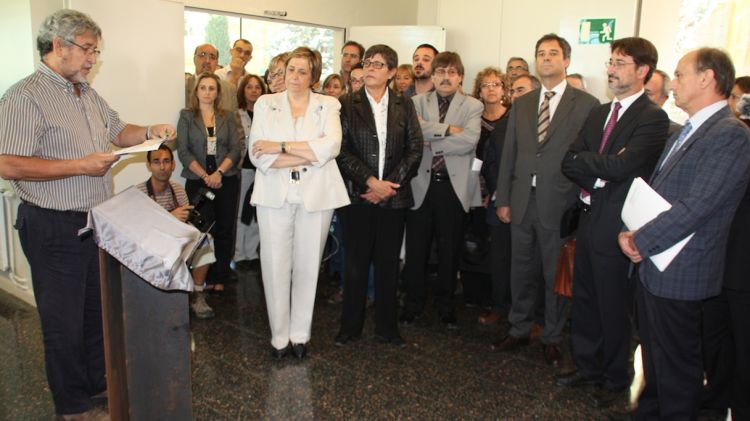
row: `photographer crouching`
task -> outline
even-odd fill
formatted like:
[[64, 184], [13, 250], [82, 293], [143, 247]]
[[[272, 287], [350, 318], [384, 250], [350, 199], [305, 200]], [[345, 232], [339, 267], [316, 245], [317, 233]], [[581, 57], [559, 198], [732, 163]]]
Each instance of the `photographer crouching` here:
[[[146, 166], [152, 177], [135, 187], [150, 197], [179, 220], [196, 225], [195, 221], [199, 221], [198, 225], [204, 225], [206, 221], [189, 202], [185, 189], [181, 185], [169, 180], [175, 168], [173, 152], [168, 146], [163, 144], [156, 150], [147, 152], [147, 159]], [[206, 302], [204, 289], [205, 281], [210, 265], [216, 261], [213, 244], [213, 239], [209, 236], [195, 252], [190, 262], [191, 271], [194, 282], [194, 291], [191, 298], [190, 308], [198, 318], [205, 319], [214, 317], [213, 309]], [[207, 231], [201, 226], [196, 227], [202, 231]]]

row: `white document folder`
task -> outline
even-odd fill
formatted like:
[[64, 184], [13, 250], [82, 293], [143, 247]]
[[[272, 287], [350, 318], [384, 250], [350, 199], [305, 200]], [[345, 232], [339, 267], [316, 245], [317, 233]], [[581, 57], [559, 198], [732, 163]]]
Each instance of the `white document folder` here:
[[[671, 204], [667, 201], [647, 184], [642, 178], [638, 177], [633, 182], [626, 198], [621, 214], [622, 219], [629, 231], [635, 231], [658, 216], [658, 215], [671, 208]], [[695, 233], [693, 233], [663, 252], [649, 257], [659, 271], [663, 272], [689, 241]]]

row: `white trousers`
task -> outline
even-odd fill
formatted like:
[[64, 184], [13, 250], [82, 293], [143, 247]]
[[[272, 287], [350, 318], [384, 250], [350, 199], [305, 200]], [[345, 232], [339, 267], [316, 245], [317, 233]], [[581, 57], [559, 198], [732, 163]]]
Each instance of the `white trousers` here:
[[233, 260], [237, 262], [245, 260], [253, 260], [258, 258], [258, 248], [260, 241], [258, 223], [254, 220], [248, 225], [243, 224], [241, 221], [242, 210], [245, 202], [250, 199], [246, 197], [248, 189], [253, 182], [255, 177], [255, 170], [251, 169], [241, 169], [241, 187], [240, 193], [241, 197], [238, 208], [235, 252]]
[[275, 349], [282, 349], [289, 343], [305, 343], [309, 342], [319, 268], [332, 216], [333, 210], [314, 212], [307, 212], [301, 203], [285, 203], [281, 209], [257, 206], [257, 212], [261, 242], [261, 252], [260, 257], [263, 283], [272, 338], [271, 342]]

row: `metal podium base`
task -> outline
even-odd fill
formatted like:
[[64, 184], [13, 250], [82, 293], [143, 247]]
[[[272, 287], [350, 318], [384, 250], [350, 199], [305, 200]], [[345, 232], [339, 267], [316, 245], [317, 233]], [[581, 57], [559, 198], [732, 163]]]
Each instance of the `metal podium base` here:
[[168, 420], [192, 420], [192, 401], [189, 332], [188, 292], [168, 292], [156, 288], [122, 265], [112, 256], [100, 249], [101, 284], [107, 381], [110, 417], [113, 421]]

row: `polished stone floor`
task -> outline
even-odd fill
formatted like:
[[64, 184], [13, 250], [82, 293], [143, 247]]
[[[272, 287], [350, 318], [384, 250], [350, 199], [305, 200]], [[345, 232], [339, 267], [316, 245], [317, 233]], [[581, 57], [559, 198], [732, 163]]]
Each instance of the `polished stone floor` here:
[[[570, 355], [565, 351], [563, 368], [554, 369], [544, 364], [540, 345], [533, 344], [513, 354], [491, 354], [488, 345], [507, 330], [507, 324], [486, 328], [475, 323], [480, 309], [459, 307], [459, 330], [449, 331], [441, 327], [435, 314], [427, 314], [413, 327], [401, 329], [408, 345], [404, 350], [377, 343], [373, 337], [372, 324], [368, 322], [363, 340], [344, 348], [336, 348], [332, 341], [338, 329], [340, 305], [328, 304], [325, 298], [336, 290], [325, 277], [319, 283], [309, 358], [301, 362], [290, 359], [279, 362], [271, 361], [266, 311], [257, 271], [241, 271], [238, 284], [229, 284], [224, 296], [208, 298], [217, 315], [213, 320], [191, 320], [196, 348], [192, 368], [194, 418], [198, 420], [315, 419], [413, 419], [591, 420], [606, 419], [606, 413], [589, 407], [585, 391], [560, 389], [554, 385], [554, 373], [570, 368]], [[0, 420], [49, 420], [54, 419], [50, 393], [45, 380], [39, 321], [35, 309], [0, 291]]]

